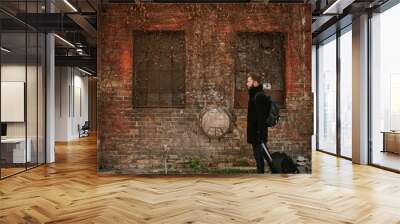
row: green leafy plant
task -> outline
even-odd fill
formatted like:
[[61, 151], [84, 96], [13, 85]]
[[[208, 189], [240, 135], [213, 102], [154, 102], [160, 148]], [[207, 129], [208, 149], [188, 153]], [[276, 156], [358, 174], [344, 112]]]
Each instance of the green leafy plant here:
[[190, 167], [194, 170], [196, 171], [200, 170], [201, 166], [200, 161], [198, 158], [191, 158], [189, 162]]
[[245, 174], [254, 173], [257, 171], [253, 169], [243, 169], [231, 167], [231, 168], [213, 169], [212, 168], [209, 172], [212, 174]]

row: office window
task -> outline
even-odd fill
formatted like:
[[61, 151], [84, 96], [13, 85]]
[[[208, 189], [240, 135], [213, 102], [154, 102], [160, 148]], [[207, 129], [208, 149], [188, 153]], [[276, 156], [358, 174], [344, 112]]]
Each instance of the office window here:
[[183, 107], [185, 99], [185, 38], [183, 32], [158, 31], [156, 32], [134, 32], [134, 84], [133, 86], [134, 90], [133, 105], [136, 107]]
[[340, 141], [341, 145], [340, 149], [341, 155], [350, 158], [352, 157], [352, 36], [351, 25], [341, 32], [340, 41], [340, 129]]
[[336, 138], [337, 134], [336, 111], [336, 93], [337, 95], [336, 86], [337, 79], [336, 64], [336, 36], [332, 36], [332, 37], [323, 42], [319, 45], [318, 52], [318, 101], [318, 149], [332, 153], [336, 153]]
[[371, 59], [371, 65], [372, 69], [371, 76], [371, 111], [372, 157], [372, 163], [393, 169], [400, 170], [400, 102], [399, 98], [400, 94], [400, 65], [399, 61], [400, 43], [400, 31], [398, 28], [398, 23], [400, 20], [400, 3], [384, 12], [372, 16], [371, 23], [372, 40]]
[[271, 96], [273, 100], [279, 103], [284, 107], [284, 85], [285, 63], [285, 51], [284, 46], [285, 37], [283, 33], [238, 33], [236, 41], [235, 76], [235, 107], [240, 108], [247, 107], [248, 94], [246, 86], [246, 82], [248, 74], [255, 74], [262, 77], [262, 82], [266, 84], [267, 89], [266, 94]]

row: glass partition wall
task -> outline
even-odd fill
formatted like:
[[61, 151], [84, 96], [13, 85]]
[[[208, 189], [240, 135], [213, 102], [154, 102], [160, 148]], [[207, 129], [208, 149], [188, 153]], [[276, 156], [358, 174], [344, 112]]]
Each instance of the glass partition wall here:
[[[45, 60], [46, 56], [45, 47], [45, 34], [26, 24], [17, 21], [10, 15], [2, 12], [0, 14], [0, 40], [1, 50], [0, 65], [1, 97], [0, 101], [1, 121], [0, 168], [0, 178], [2, 179], [15, 174], [45, 163]], [[43, 10], [39, 1], [30, 2], [22, 1], [18, 3], [18, 7], [25, 12], [39, 12], [37, 10]], [[12, 26], [9, 24], [11, 20]]]
[[332, 36], [321, 42], [317, 45], [316, 56], [316, 63], [317, 103], [316, 110], [317, 108], [317, 130], [317, 150], [349, 159], [352, 157], [352, 102], [352, 39], [351, 24]]

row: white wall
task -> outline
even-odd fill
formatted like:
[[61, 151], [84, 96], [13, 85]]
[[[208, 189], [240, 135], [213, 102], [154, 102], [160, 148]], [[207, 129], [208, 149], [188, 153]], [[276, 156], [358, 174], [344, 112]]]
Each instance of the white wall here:
[[68, 112], [69, 104], [69, 96], [68, 96], [70, 80], [69, 71], [69, 67], [56, 67], [55, 70], [55, 141], [68, 141], [69, 124], [68, 126], [69, 110]]
[[77, 76], [76, 71], [78, 70], [75, 70], [74, 81], [73, 86], [74, 84], [74, 108], [72, 108], [73, 114], [71, 135], [75, 137], [78, 137], [79, 133], [78, 132], [78, 127], [77, 129], [78, 124], [83, 125], [85, 121], [88, 121], [88, 78], [87, 76], [83, 76], [82, 77], [83, 73], [79, 72]]
[[82, 126], [88, 119], [88, 78], [81, 72], [78, 69], [70, 67], [56, 67], [55, 109], [55, 121], [56, 125], [55, 138], [56, 141], [67, 141], [79, 138], [78, 124]]

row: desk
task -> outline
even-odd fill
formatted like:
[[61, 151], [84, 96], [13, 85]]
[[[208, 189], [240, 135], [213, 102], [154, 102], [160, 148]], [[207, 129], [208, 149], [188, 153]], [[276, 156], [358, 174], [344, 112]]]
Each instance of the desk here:
[[8, 138], [4, 139], [1, 139], [2, 148], [0, 149], [2, 150], [1, 155], [6, 161], [6, 163], [20, 163], [31, 162], [31, 147], [32, 143], [30, 138], [28, 138], [26, 142], [28, 143], [26, 149], [27, 149], [25, 153], [25, 138]]
[[380, 132], [383, 133], [383, 148], [382, 152], [390, 152], [400, 154], [400, 131], [392, 132], [393, 131], [389, 131], [385, 132]]

